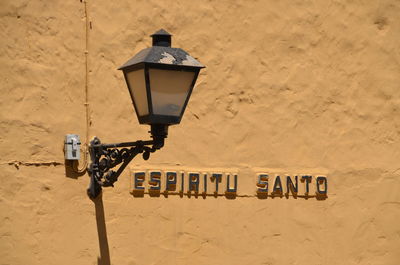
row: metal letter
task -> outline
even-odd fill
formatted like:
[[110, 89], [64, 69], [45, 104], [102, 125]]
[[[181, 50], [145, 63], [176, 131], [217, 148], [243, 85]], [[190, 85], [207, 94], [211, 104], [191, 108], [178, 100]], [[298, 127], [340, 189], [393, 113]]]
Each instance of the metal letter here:
[[212, 176], [212, 180], [215, 180], [215, 193], [219, 194], [218, 193], [218, 186], [222, 179], [222, 174], [220, 173], [213, 173]]
[[267, 193], [268, 191], [268, 178], [269, 178], [268, 174], [259, 174], [258, 176], [258, 180], [256, 185], [260, 188], [257, 189], [257, 193]]
[[181, 188], [180, 192], [183, 193], [184, 193], [184, 172], [181, 172]]
[[198, 193], [199, 189], [200, 176], [199, 173], [189, 173], [189, 187], [188, 191], [196, 191], [194, 192]]
[[143, 184], [145, 179], [145, 172], [135, 172], [134, 175], [134, 189], [137, 190], [144, 190]]
[[154, 171], [150, 172], [150, 177], [149, 184], [151, 185], [149, 189], [152, 190], [157, 190], [157, 191], [161, 189], [161, 172], [159, 171]]
[[166, 185], [165, 190], [168, 191], [174, 191], [176, 189], [177, 179], [177, 174], [176, 172], [168, 171], [170, 172], [166, 172]]
[[203, 186], [204, 188], [203, 193], [206, 194], [207, 192], [207, 173], [205, 173], [203, 177], [204, 177], [204, 182]]
[[302, 179], [303, 183], [305, 180], [306, 186], [306, 194], [310, 193], [309, 192], [309, 184], [311, 181], [312, 176], [308, 175], [304, 175], [303, 177], [302, 175]]
[[[317, 193], [323, 195], [327, 194], [327, 188], [328, 190], [327, 182], [327, 178], [322, 176], [320, 176], [316, 178]], [[320, 183], [321, 185], [323, 181], [324, 185], [324, 190], [321, 191], [320, 188]]]
[[227, 183], [226, 192], [229, 193], [236, 193], [237, 191], [237, 174], [234, 174], [234, 188], [231, 188], [230, 185], [230, 174], [227, 174]]
[[292, 181], [290, 176], [287, 176], [287, 194], [289, 194], [291, 190], [292, 192], [295, 196], [298, 192], [298, 176], [295, 176], [295, 181], [296, 185], [294, 185], [294, 183]]
[[281, 182], [280, 176], [277, 176], [275, 179], [273, 190], [273, 193], [280, 194], [284, 193], [283, 192], [283, 190]]

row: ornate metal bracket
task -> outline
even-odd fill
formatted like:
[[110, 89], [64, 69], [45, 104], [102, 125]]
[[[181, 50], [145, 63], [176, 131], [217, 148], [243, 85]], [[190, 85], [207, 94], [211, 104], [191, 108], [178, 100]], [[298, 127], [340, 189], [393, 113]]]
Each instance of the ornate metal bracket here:
[[[92, 163], [89, 165], [88, 172], [91, 178], [89, 188], [87, 189], [87, 193], [90, 198], [96, 198], [101, 193], [102, 187], [106, 187], [113, 186], [122, 172], [133, 158], [137, 155], [141, 153], [143, 154], [143, 159], [148, 161], [150, 154], [164, 146], [164, 141], [168, 134], [168, 125], [158, 124], [152, 124], [150, 132], [153, 140], [145, 141], [140, 141], [120, 143], [110, 144], [102, 144], [100, 140], [96, 137], [90, 142], [89, 151]], [[113, 168], [122, 163], [122, 164], [117, 171], [111, 170]]]
[[[94, 198], [99, 195], [103, 187], [113, 186], [122, 172], [131, 160], [137, 155], [141, 153], [143, 154], [143, 159], [145, 160], [149, 159], [151, 153], [162, 147], [155, 145], [155, 140], [147, 141], [141, 141], [121, 143], [111, 144], [103, 144], [96, 136], [90, 143], [89, 150], [92, 163], [89, 165], [88, 171], [91, 178], [89, 187], [87, 191], [89, 197]], [[113, 168], [122, 163], [122, 164], [117, 171], [111, 170]]]

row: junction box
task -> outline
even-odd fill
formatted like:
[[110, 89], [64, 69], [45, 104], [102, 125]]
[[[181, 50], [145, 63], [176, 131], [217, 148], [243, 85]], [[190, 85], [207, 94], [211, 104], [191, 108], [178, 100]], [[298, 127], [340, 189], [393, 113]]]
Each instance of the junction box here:
[[80, 158], [80, 147], [81, 143], [80, 140], [79, 135], [75, 134], [67, 134], [65, 137], [64, 147], [65, 157], [66, 160], [79, 160]]

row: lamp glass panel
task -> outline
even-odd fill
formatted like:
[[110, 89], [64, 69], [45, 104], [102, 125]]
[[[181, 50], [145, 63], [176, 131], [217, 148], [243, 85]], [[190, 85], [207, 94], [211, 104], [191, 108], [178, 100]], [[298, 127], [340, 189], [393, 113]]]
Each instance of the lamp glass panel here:
[[138, 112], [138, 115], [141, 116], [149, 114], [146, 87], [144, 69], [141, 69], [130, 72], [129, 71], [126, 75], [129, 86], [128, 85], [129, 88]]
[[195, 72], [179, 71], [169, 70], [153, 69], [149, 69], [150, 82], [151, 94], [153, 110], [153, 114], [173, 116], [180, 116], [182, 109], [187, 97], [192, 83], [195, 75]]

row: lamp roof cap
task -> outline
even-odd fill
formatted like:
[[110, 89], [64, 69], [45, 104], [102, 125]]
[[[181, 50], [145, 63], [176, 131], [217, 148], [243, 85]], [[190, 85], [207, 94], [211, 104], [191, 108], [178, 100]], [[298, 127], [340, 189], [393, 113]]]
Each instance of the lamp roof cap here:
[[159, 35], [168, 36], [172, 36], [170, 33], [163, 29], [161, 29], [159, 30], [151, 35], [150, 35], [151, 37], [156, 36], [161, 36]]
[[161, 47], [157, 46], [153, 46], [142, 50], [134, 56], [118, 69], [122, 70], [125, 68], [142, 63], [146, 63], [161, 64], [192, 67], [201, 68], [206, 68], [202, 64], [183, 50], [179, 48]]
[[172, 35], [163, 29], [161, 29], [150, 36], [153, 38], [153, 46], [142, 50], [134, 56], [118, 69], [120, 70], [129, 69], [133, 66], [144, 63], [145, 64], [155, 64], [172, 65], [176, 66], [185, 67], [204, 68], [205, 66], [191, 56], [185, 51], [179, 48], [172, 48], [170, 47]]

